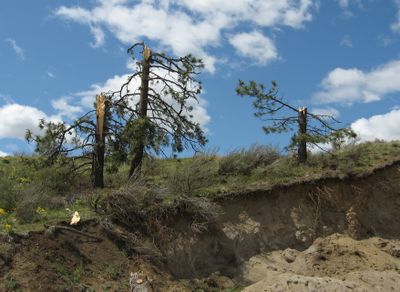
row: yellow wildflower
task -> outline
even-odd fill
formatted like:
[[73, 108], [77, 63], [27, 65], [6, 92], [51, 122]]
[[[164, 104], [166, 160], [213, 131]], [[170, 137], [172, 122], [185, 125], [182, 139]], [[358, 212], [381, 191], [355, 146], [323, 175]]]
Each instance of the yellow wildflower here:
[[47, 217], [47, 213], [45, 209], [41, 207], [38, 207], [36, 210], [36, 219], [39, 220], [46, 219]]
[[7, 231], [5, 232], [10, 232], [12, 228], [12, 225], [7, 223], [5, 224], [4, 225], [4, 229]]
[[0, 208], [0, 216], [5, 215], [7, 213], [4, 209]]
[[38, 215], [42, 215], [46, 214], [46, 210], [43, 208], [39, 207], [36, 209], [36, 213], [40, 214]]

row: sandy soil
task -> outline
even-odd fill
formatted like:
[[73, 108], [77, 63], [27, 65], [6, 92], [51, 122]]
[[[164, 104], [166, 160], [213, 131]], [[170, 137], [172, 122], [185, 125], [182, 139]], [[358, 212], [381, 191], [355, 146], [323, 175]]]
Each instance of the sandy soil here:
[[288, 249], [261, 254], [253, 257], [242, 266], [241, 280], [255, 283], [245, 288], [244, 291], [351, 291], [400, 291], [400, 240], [387, 240], [376, 237], [359, 241], [353, 239], [346, 235], [334, 234], [327, 237], [318, 239], [307, 249], [301, 252], [293, 249]]

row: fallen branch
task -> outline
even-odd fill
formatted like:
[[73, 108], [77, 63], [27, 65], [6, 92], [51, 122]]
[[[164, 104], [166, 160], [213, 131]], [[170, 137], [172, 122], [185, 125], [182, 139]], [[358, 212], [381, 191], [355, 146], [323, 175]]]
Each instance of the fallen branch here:
[[58, 230], [64, 230], [72, 232], [95, 240], [101, 242], [103, 239], [99, 237], [89, 234], [85, 232], [80, 231], [70, 227], [57, 225], [48, 225], [46, 224], [44, 225], [47, 229], [48, 234], [53, 234]]

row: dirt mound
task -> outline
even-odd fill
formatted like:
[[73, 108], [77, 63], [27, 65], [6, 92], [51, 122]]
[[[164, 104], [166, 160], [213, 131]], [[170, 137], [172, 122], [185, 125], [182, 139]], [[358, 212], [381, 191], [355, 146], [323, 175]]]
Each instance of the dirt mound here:
[[262, 254], [251, 258], [242, 268], [241, 281], [256, 283], [244, 289], [247, 291], [306, 291], [324, 289], [324, 291], [344, 291], [348, 290], [363, 291], [393, 291], [400, 286], [400, 255], [398, 251], [400, 247], [400, 240], [384, 240], [380, 238], [375, 238], [359, 241], [353, 239], [345, 235], [334, 234], [325, 238], [318, 238], [309, 248], [304, 251], [289, 249]]
[[383, 272], [370, 271], [366, 272], [358, 272], [350, 274], [347, 280], [340, 280], [328, 277], [310, 277], [287, 273], [280, 274], [275, 272], [269, 273], [267, 278], [242, 290], [245, 292], [276, 291], [297, 291], [301, 292], [316, 291], [380, 291], [397, 291], [397, 287], [399, 287], [399, 277], [398, 273], [392, 271], [388, 272]]

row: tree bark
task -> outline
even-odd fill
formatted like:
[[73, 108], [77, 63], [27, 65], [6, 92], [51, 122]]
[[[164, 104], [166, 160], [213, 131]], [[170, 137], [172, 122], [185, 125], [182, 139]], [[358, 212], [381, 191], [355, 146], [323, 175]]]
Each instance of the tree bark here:
[[307, 132], [307, 109], [305, 106], [304, 108], [300, 108], [298, 111], [298, 119], [299, 131], [298, 152], [298, 162], [301, 163], [305, 163], [307, 160], [307, 138], [306, 140]]
[[150, 66], [151, 58], [151, 51], [146, 45], [143, 52], [142, 72], [141, 77], [140, 97], [139, 106], [139, 118], [141, 121], [140, 127], [137, 139], [133, 151], [134, 156], [133, 157], [130, 164], [129, 179], [135, 174], [135, 172], [140, 174], [144, 151], [146, 135], [146, 124], [148, 105], [149, 83]]
[[95, 141], [93, 157], [92, 168], [92, 183], [95, 188], [104, 188], [104, 166], [105, 144], [105, 137], [104, 133], [105, 129], [106, 105], [106, 99], [104, 95], [97, 95], [96, 98], [96, 124]]

